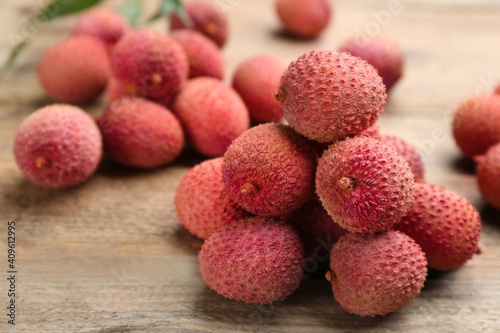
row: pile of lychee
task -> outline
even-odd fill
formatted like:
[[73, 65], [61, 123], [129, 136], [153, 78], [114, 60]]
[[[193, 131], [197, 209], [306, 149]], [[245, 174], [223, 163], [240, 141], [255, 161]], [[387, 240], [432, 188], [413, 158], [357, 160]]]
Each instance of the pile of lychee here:
[[397, 310], [408, 303], [421, 292], [429, 269], [448, 271], [464, 265], [479, 249], [478, 242], [481, 226], [479, 213], [465, 198], [445, 188], [424, 182], [422, 161], [414, 148], [403, 140], [380, 134], [376, 121], [386, 105], [386, 88], [376, 70], [365, 61], [348, 53], [325, 51], [311, 51], [292, 62], [282, 76], [275, 97], [282, 105], [287, 124], [269, 123], [256, 126], [246, 131], [234, 140], [222, 157], [204, 161], [187, 172], [177, 187], [175, 201], [178, 218], [187, 230], [204, 241], [199, 254], [201, 276], [211, 289], [229, 299], [260, 304], [282, 301], [293, 293], [302, 281], [306, 262], [329, 255], [329, 266], [326, 276], [331, 283], [334, 296], [340, 305], [351, 313], [362, 316], [384, 315]]

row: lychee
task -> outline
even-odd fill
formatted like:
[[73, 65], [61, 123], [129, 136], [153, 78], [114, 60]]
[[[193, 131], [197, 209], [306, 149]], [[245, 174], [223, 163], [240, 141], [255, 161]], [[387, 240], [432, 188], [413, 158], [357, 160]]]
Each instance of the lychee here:
[[397, 310], [406, 305], [419, 294], [424, 286], [427, 274], [427, 263], [425, 255], [419, 245], [410, 237], [398, 231], [390, 230], [386, 232], [374, 234], [359, 234], [349, 233], [344, 236], [333, 246], [330, 261], [331, 272], [326, 273], [330, 280], [335, 298], [344, 309], [353, 314], [361, 316], [369, 316], [384, 315]]
[[87, 180], [95, 171], [101, 159], [102, 153], [102, 138], [96, 123], [87, 113], [75, 106], [60, 104], [53, 104], [38, 110], [25, 119], [16, 133], [13, 146], [13, 150], [16, 162], [23, 174], [35, 184], [46, 188], [61, 189], [72, 187], [80, 184]]
[[206, 239], [211, 235], [219, 228], [227, 224], [232, 223], [243, 217], [249, 215], [245, 211], [234, 202], [226, 188], [222, 178], [222, 164], [223, 158], [221, 157], [202, 162], [191, 169], [182, 177], [176, 189], [174, 201], [178, 218], [188, 231], [199, 238]]
[[251, 119], [257, 122], [270, 122], [280, 120], [283, 116], [283, 110], [281, 104], [273, 98], [273, 94], [278, 88], [281, 77], [286, 67], [280, 60], [273, 57], [262, 55], [258, 55], [247, 59], [238, 66], [235, 71], [232, 84], [234, 89], [239, 93], [247, 106], [250, 114]]
[[302, 279], [304, 260], [303, 246], [299, 236], [295, 230], [281, 221], [277, 221], [262, 217], [253, 217], [240, 220], [222, 227], [208, 238], [204, 243], [199, 254], [200, 269], [202, 277], [209, 287], [226, 298], [252, 303], [265, 304], [283, 300], [292, 294], [299, 286]]
[[331, 19], [332, 13], [332, 8], [328, 0], [276, 0], [275, 3], [276, 11], [281, 23], [286, 31], [295, 36], [306, 38], [312, 38], [316, 37], [325, 30]]
[[414, 177], [406, 160], [392, 148], [374, 139], [359, 137], [355, 137], [333, 144], [323, 154], [319, 161], [316, 176], [316, 191], [323, 205], [333, 219], [342, 227], [354, 232], [373, 233], [386, 230], [399, 221], [406, 213], [413, 199], [414, 183]]
[[110, 68], [109, 57], [103, 42], [96, 38], [84, 35], [69, 38], [53, 46], [44, 53], [38, 64], [38, 77], [42, 86], [50, 97], [59, 100], [76, 103], [88, 101], [98, 97], [104, 89], [111, 72]]
[[485, 153], [487, 149], [500, 141], [500, 95], [496, 94], [487, 94], [483, 95], [478, 95], [470, 97], [459, 106], [455, 113], [452, 126], [454, 139], [464, 155], [471, 158], [477, 155], [481, 155]]
[[289, 213], [303, 205], [312, 195], [314, 186], [315, 154], [310, 143], [287, 126], [274, 123], [266, 123], [250, 129], [234, 140], [224, 155], [223, 176], [226, 186], [235, 201], [246, 210], [257, 215], [275, 217]]
[[347, 52], [354, 56], [359, 57], [365, 60], [374, 67], [382, 78], [384, 84], [386, 87], [388, 93], [403, 75], [404, 56], [402, 51], [398, 44], [393, 40], [385, 37], [371, 36], [356, 36], [346, 41], [339, 47], [339, 51], [343, 52]]
[[393, 148], [400, 154], [401, 154], [408, 163], [415, 177], [415, 182], [424, 182], [424, 176], [425, 170], [423, 161], [419, 153], [414, 146], [402, 139], [398, 137], [390, 135], [381, 135], [380, 140], [384, 143]]
[[[201, 33], [211, 39], [220, 47], [224, 46], [228, 38], [229, 28], [227, 17], [220, 7], [215, 2], [206, 0], [187, 0], [183, 2], [183, 7], [190, 20], [193, 25], [193, 29]], [[172, 30], [188, 28], [179, 17], [176, 13], [175, 13], [170, 16], [170, 29]]]
[[408, 212], [394, 228], [402, 231], [411, 237], [421, 246], [427, 257], [429, 268], [441, 271], [447, 271], [455, 269], [465, 264], [473, 255], [479, 251], [478, 243], [481, 227], [480, 215], [467, 199], [452, 191], [434, 184], [416, 183], [415, 188], [415, 196], [412, 204], [409, 208]]
[[374, 124], [385, 106], [387, 97], [382, 80], [375, 69], [365, 61], [349, 54], [329, 51], [313, 51], [305, 54], [290, 64], [281, 79], [279, 89], [275, 95], [283, 106], [285, 118], [294, 130], [312, 140], [329, 143], [355, 135]]
[[186, 55], [179, 43], [172, 38], [168, 36], [152, 30], [137, 30], [125, 34], [114, 47], [111, 57], [111, 64], [114, 75], [122, 85], [128, 94], [146, 98], [159, 99], [171, 96], [178, 91], [183, 83], [187, 80], [188, 74], [188, 63]]
[[380, 140], [381, 138], [380, 128], [378, 124], [376, 123], [375, 123], [366, 129], [358, 133], [356, 136], [361, 137], [368, 137]]
[[209, 76], [219, 79], [223, 79], [225, 71], [225, 63], [221, 51], [215, 43], [207, 37], [196, 31], [187, 29], [180, 29], [172, 32], [171, 37], [177, 41], [183, 48], [186, 53], [189, 66], [189, 77], [191, 78], [203, 76]]
[[477, 182], [481, 193], [488, 203], [500, 210], [500, 142], [488, 149], [485, 155], [480, 156], [476, 156], [477, 168]]
[[188, 142], [195, 150], [204, 155], [212, 157], [222, 156], [232, 141], [249, 128], [250, 122], [247, 108], [241, 98], [234, 89], [217, 79], [208, 77], [200, 77], [189, 80], [183, 87], [173, 102], [172, 108], [174, 112], [180, 120], [185, 130]]
[[106, 155], [116, 162], [128, 166], [140, 168], [153, 168], [168, 164], [180, 155], [184, 144], [183, 132], [180, 123], [170, 111], [159, 104], [136, 97], [126, 97], [116, 100], [107, 107], [99, 121], [99, 127], [102, 133], [104, 142], [104, 148]]
[[106, 100], [108, 104], [112, 103], [115, 100], [124, 97], [128, 96], [128, 95], [121, 83], [115, 78], [114, 77], [110, 77], [106, 86], [105, 94], [106, 96]]

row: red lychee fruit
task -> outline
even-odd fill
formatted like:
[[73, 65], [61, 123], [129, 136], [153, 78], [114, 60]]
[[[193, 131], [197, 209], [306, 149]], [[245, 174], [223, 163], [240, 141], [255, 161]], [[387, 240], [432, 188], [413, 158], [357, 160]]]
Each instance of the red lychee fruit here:
[[111, 50], [115, 43], [126, 33], [132, 29], [128, 21], [121, 15], [117, 12], [106, 8], [96, 8], [87, 11], [79, 17], [75, 24], [71, 33], [73, 35], [89, 35], [97, 38], [104, 42], [110, 50]]
[[313, 51], [305, 54], [290, 64], [281, 79], [279, 90], [274, 94], [283, 106], [285, 118], [294, 130], [312, 140], [320, 142], [329, 143], [355, 135], [374, 124], [385, 106], [387, 97], [382, 80], [375, 69], [365, 61], [349, 54], [329, 51]]
[[189, 78], [204, 76], [209, 76], [219, 79], [223, 79], [225, 71], [225, 63], [221, 52], [217, 45], [211, 40], [197, 31], [186, 29], [172, 31], [171, 37], [177, 41], [183, 48], [186, 53], [189, 65]]
[[368, 36], [356, 36], [344, 42], [339, 49], [340, 52], [347, 52], [354, 56], [359, 57], [365, 60], [374, 67], [382, 78], [388, 93], [403, 75], [404, 56], [402, 51], [398, 44], [393, 40], [384, 37]]
[[484, 156], [476, 156], [477, 168], [477, 182], [481, 193], [487, 202], [498, 209], [500, 209], [500, 143], [489, 148]]
[[424, 286], [427, 274], [427, 263], [425, 255], [421, 248], [413, 239], [399, 231], [390, 230], [384, 233], [370, 234], [346, 234], [333, 246], [330, 261], [331, 272], [326, 273], [330, 280], [335, 298], [344, 309], [353, 314], [361, 316], [369, 316], [384, 315], [396, 311], [407, 304], [419, 294]]
[[223, 158], [221, 157], [202, 162], [191, 169], [182, 177], [176, 189], [174, 201], [178, 218], [187, 230], [194, 235], [202, 239], [206, 239], [213, 234], [216, 230], [225, 225], [236, 221], [249, 214], [245, 211], [234, 202], [226, 188], [222, 178], [222, 164]]
[[470, 158], [475, 156], [484, 154], [487, 149], [500, 141], [500, 95], [494, 94], [480, 95], [470, 97], [459, 106], [455, 113], [452, 126], [453, 128], [453, 135], [457, 144], [461, 150], [463, 154]]
[[174, 112], [180, 120], [185, 130], [187, 138], [189, 143], [195, 150], [204, 155], [212, 157], [222, 156], [231, 142], [250, 127], [250, 121], [247, 109], [242, 99], [233, 88], [214, 78], [204, 77], [190, 79], [183, 87], [175, 99], [172, 106]]
[[184, 144], [183, 132], [180, 123], [170, 111], [159, 104], [136, 97], [125, 97], [114, 101], [107, 107], [99, 121], [99, 127], [102, 133], [104, 142], [104, 148], [106, 155], [116, 162], [128, 166], [140, 168], [153, 168], [168, 164], [180, 155]]
[[223, 176], [226, 186], [235, 201], [246, 210], [257, 215], [272, 217], [277, 217], [289, 213], [303, 205], [312, 196], [314, 184], [315, 153], [310, 143], [287, 126], [274, 123], [266, 123], [250, 129], [234, 140], [224, 155]]
[[423, 161], [419, 153], [416, 148], [404, 140], [398, 137], [390, 135], [381, 135], [380, 140], [384, 143], [393, 148], [400, 154], [401, 154], [408, 163], [415, 177], [415, 182], [425, 182], [424, 176], [425, 170]]
[[281, 77], [286, 67], [280, 60], [273, 57], [262, 55], [258, 55], [247, 59], [238, 66], [235, 71], [232, 84], [234, 89], [239, 93], [248, 108], [251, 119], [257, 122], [271, 122], [280, 120], [283, 116], [283, 110], [281, 104], [273, 98], [273, 94], [278, 88]]
[[377, 123], [375, 123], [366, 129], [360, 132], [355, 136], [360, 137], [366, 137], [373, 138], [379, 140], [381, 139], [380, 127], [379, 126]]
[[106, 100], [108, 104], [110, 104], [115, 100], [124, 97], [128, 96], [128, 95], [121, 83], [115, 78], [114, 77], [110, 77], [106, 86], [106, 92], [105, 90]]
[[275, 5], [276, 11], [283, 27], [287, 32], [295, 36], [305, 38], [315, 38], [322, 32], [323, 32], [330, 22], [333, 10], [329, 1], [327, 0], [276, 0]]
[[172, 38], [168, 36], [152, 30], [137, 30], [125, 34], [114, 47], [111, 57], [111, 64], [114, 75], [122, 85], [126, 92], [130, 95], [146, 98], [159, 99], [171, 96], [178, 91], [183, 83], [187, 80], [188, 74], [188, 63], [186, 55], [180, 44]]
[[416, 183], [415, 188], [415, 196], [412, 204], [409, 208], [408, 212], [394, 228], [402, 231], [411, 237], [421, 246], [427, 257], [429, 268], [441, 271], [447, 271], [455, 269], [465, 264], [473, 255], [479, 251], [478, 243], [481, 227], [480, 215], [467, 199], [452, 191], [434, 184]]
[[[192, 28], [206, 36], [215, 42], [220, 48], [224, 46], [228, 38], [229, 28], [227, 17], [220, 7], [213, 1], [201, 0], [187, 0], [183, 2], [183, 6], [193, 26]], [[188, 28], [175, 12], [170, 17], [170, 29], [172, 30]]]
[[292, 294], [299, 286], [302, 279], [304, 260], [303, 246], [299, 236], [293, 228], [282, 222], [260, 217], [253, 217], [240, 220], [222, 227], [208, 238], [204, 243], [199, 254], [200, 269], [202, 277], [209, 287], [224, 297], [248, 303], [265, 304], [283, 300]]
[[44, 53], [38, 64], [38, 77], [41, 84], [47, 93], [54, 99], [75, 103], [89, 101], [99, 96], [104, 89], [111, 74], [109, 59], [104, 43], [98, 39], [90, 36], [82, 35], [71, 37], [53, 46]]
[[354, 137], [334, 144], [325, 151], [319, 161], [316, 173], [316, 191], [323, 205], [330, 215], [340, 226], [353, 232], [370, 233], [380, 232], [388, 229], [400, 220], [406, 213], [413, 199], [414, 185], [414, 176], [406, 160], [392, 148], [374, 139], [359, 137]]
[[102, 138], [96, 123], [89, 115], [79, 108], [74, 106], [61, 104], [53, 104], [37, 110], [23, 121], [15, 136], [13, 150], [16, 162], [23, 174], [35, 184], [46, 188], [61, 189], [72, 187], [80, 184], [87, 180], [95, 171], [101, 159], [102, 153]]

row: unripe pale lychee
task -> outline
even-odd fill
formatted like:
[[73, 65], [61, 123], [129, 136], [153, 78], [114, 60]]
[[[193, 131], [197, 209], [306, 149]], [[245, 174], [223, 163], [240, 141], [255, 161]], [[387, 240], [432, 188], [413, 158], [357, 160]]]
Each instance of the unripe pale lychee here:
[[416, 148], [404, 140], [398, 137], [390, 135], [381, 135], [380, 140], [384, 143], [393, 148], [407, 161], [415, 177], [415, 182], [425, 182], [424, 175], [424, 164], [422, 159], [419, 153]]
[[281, 79], [279, 89], [274, 96], [282, 103], [285, 118], [294, 130], [312, 140], [327, 143], [353, 136], [366, 129], [376, 122], [386, 103], [386, 92], [382, 80], [375, 69], [365, 61], [349, 54], [329, 51], [313, 51], [305, 54], [290, 64]]
[[126, 97], [116, 100], [108, 106], [99, 121], [99, 127], [103, 136], [106, 155], [116, 162], [128, 166], [140, 168], [153, 168], [168, 164], [180, 155], [184, 144], [183, 132], [180, 123], [170, 111], [159, 104], [136, 97]]
[[326, 28], [330, 21], [332, 14], [332, 8], [328, 0], [276, 0], [275, 3], [276, 11], [281, 23], [286, 31], [295, 36], [305, 38], [313, 38], [318, 36]]
[[323, 205], [333, 219], [343, 227], [353, 232], [372, 233], [383, 231], [388, 229], [400, 220], [406, 213], [413, 199], [414, 183], [414, 176], [406, 160], [392, 148], [375, 139], [359, 137], [354, 137], [334, 144], [325, 151], [319, 161], [316, 176], [316, 191]]
[[476, 156], [477, 168], [477, 182], [481, 193], [487, 202], [498, 209], [500, 209], [500, 143], [489, 148], [484, 156]]
[[197, 31], [186, 29], [172, 31], [171, 37], [175, 39], [183, 48], [186, 53], [189, 66], [189, 77], [191, 78], [203, 76], [209, 76], [219, 79], [223, 79], [225, 71], [225, 63], [221, 52], [217, 45], [211, 40]]
[[200, 269], [202, 277], [209, 287], [226, 298], [252, 303], [265, 304], [283, 300], [292, 294], [299, 286], [302, 279], [304, 260], [303, 245], [297, 232], [291, 227], [282, 222], [260, 217], [253, 217], [239, 220], [223, 227], [210, 236], [204, 243], [199, 254]]
[[191, 169], [182, 177], [176, 189], [174, 201], [178, 218], [187, 230], [199, 238], [206, 239], [222, 226], [234, 222], [248, 214], [234, 202], [226, 188], [222, 178], [222, 164], [223, 158], [221, 157], [202, 162]]
[[200, 77], [189, 80], [182, 88], [180, 92], [175, 98], [172, 107], [174, 112], [180, 120], [185, 130], [188, 142], [195, 150], [204, 155], [212, 157], [222, 156], [231, 142], [250, 127], [250, 121], [247, 109], [242, 99], [233, 88], [214, 78], [206, 77]]
[[429, 267], [441, 271], [448, 271], [464, 265], [473, 255], [479, 251], [478, 243], [481, 227], [481, 222], [479, 214], [469, 201], [456, 193], [437, 185], [416, 183], [415, 188], [415, 196], [412, 204], [409, 208], [408, 212], [394, 228], [402, 231], [411, 237], [421, 246], [427, 257]]
[[312, 196], [314, 184], [315, 154], [310, 143], [287, 126], [274, 123], [267, 123], [252, 128], [235, 139], [224, 155], [223, 176], [226, 186], [235, 201], [246, 210], [257, 215], [275, 217], [289, 213], [303, 205]]
[[[215, 2], [206, 0], [187, 0], [183, 2], [183, 6], [190, 20], [193, 25], [193, 29], [198, 31], [212, 40], [220, 47], [224, 46], [228, 37], [229, 27], [227, 17], [221, 9]], [[170, 16], [170, 29], [173, 30], [187, 28], [183, 22], [176, 13], [175, 13]]]
[[407, 304], [422, 291], [427, 274], [427, 263], [425, 255], [419, 245], [410, 237], [398, 231], [388, 230], [390, 231], [374, 234], [356, 234], [350, 233], [344, 236], [333, 246], [330, 261], [331, 272], [326, 275], [330, 280], [335, 298], [344, 309], [353, 314], [364, 316], [386, 315], [399, 309]]
[[44, 53], [38, 64], [38, 77], [42, 86], [50, 97], [59, 100], [75, 103], [89, 101], [99, 96], [104, 89], [111, 72], [110, 68], [109, 57], [103, 42], [96, 38], [84, 35], [71, 37], [53, 46]]
[[260, 55], [252, 57], [242, 62], [236, 69], [234, 74], [232, 83], [233, 87], [240, 95], [248, 108], [251, 119], [257, 122], [270, 122], [280, 120], [283, 116], [283, 110], [281, 104], [273, 98], [273, 94], [278, 88], [281, 77], [286, 67], [280, 60], [269, 56]]
[[101, 159], [102, 153], [102, 138], [96, 123], [89, 115], [79, 108], [74, 106], [61, 104], [56, 104], [47, 106], [36, 111], [23, 121], [15, 136], [13, 148], [16, 162], [23, 174], [34, 183], [45, 188], [60, 189], [72, 187], [80, 184], [87, 180], [95, 171]]
[[141, 97], [159, 99], [171, 96], [178, 91], [183, 83], [187, 80], [188, 74], [188, 63], [186, 55], [180, 44], [172, 38], [168, 36], [152, 30], [137, 30], [125, 34], [114, 47], [111, 57], [111, 64], [113, 73], [128, 94]]
[[453, 121], [453, 135], [457, 144], [463, 153], [467, 157], [471, 158], [477, 155], [481, 155], [485, 153], [487, 149], [500, 141], [500, 94], [490, 94], [488, 95], [480, 95], [472, 96], [461, 104], [456, 111]]
[[401, 77], [403, 73], [404, 56], [398, 44], [394, 41], [388, 38], [371, 36], [357, 36], [346, 41], [340, 46], [339, 51], [343, 52], [347, 52], [354, 56], [359, 57], [365, 60], [374, 67], [382, 78], [388, 93]]

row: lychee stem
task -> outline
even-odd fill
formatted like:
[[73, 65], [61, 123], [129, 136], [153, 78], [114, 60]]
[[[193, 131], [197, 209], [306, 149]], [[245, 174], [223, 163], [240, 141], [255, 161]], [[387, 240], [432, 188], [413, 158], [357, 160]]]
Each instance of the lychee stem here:
[[257, 188], [253, 183], [249, 182], [245, 183], [241, 186], [241, 194], [245, 196], [249, 195], [253, 195], [256, 194], [257, 190]]
[[326, 280], [330, 282], [332, 277], [331, 276], [331, 272], [329, 271], [327, 271], [325, 275]]
[[40, 156], [36, 158], [35, 163], [36, 167], [39, 169], [43, 168], [44, 167], [50, 166], [50, 161], [45, 158], [41, 156]]
[[163, 82], [163, 78], [162, 78], [161, 74], [155, 73], [151, 75], [148, 80], [148, 84], [149, 82], [151, 86], [153, 86], [157, 84], [161, 84]]
[[339, 187], [344, 190], [352, 190], [354, 185], [350, 178], [346, 177], [344, 177], [340, 179], [338, 185], [339, 183]]
[[281, 103], [283, 103], [286, 97], [286, 95], [283, 91], [279, 90], [277, 90], [273, 92], [273, 98]]

